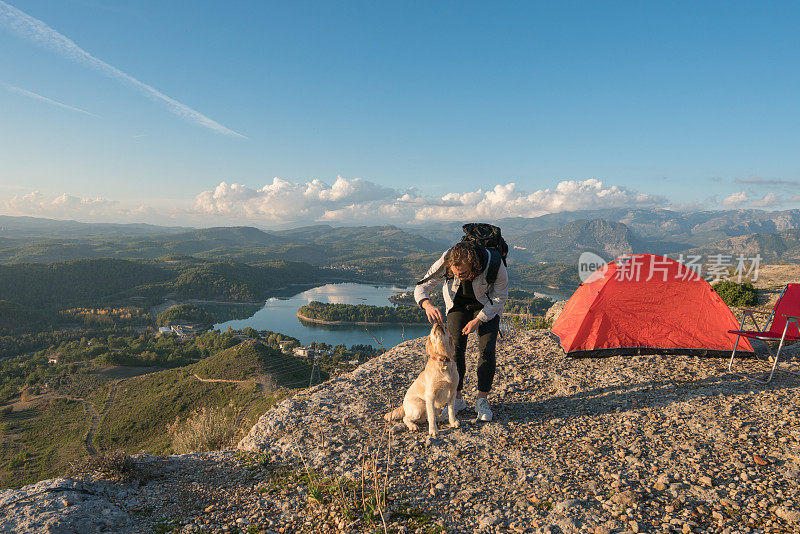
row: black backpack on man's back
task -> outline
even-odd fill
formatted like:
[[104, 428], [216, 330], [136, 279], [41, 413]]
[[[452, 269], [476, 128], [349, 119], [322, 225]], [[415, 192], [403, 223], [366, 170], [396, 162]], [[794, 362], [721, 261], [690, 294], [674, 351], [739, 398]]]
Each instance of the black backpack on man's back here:
[[[488, 284], [491, 285], [496, 281], [500, 263], [506, 264], [506, 257], [509, 249], [507, 243], [502, 237], [500, 228], [486, 223], [468, 223], [461, 226], [465, 234], [460, 241], [466, 244], [473, 248], [478, 247], [482, 247], [489, 251], [489, 262], [486, 279]], [[436, 273], [417, 281], [417, 285], [423, 284], [437, 274]]]
[[506, 265], [506, 258], [509, 248], [501, 233], [500, 227], [485, 223], [467, 223], [462, 226], [465, 235], [462, 237], [461, 242], [474, 247], [479, 246], [487, 249], [490, 253], [489, 265], [486, 278], [489, 285], [493, 284], [496, 280], [499, 268], [500, 260]]

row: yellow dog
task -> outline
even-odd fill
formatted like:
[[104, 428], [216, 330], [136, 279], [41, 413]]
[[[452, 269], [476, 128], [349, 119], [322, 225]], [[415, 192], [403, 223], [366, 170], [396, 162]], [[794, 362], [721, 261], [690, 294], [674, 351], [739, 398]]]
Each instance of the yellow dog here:
[[419, 431], [419, 425], [427, 419], [429, 435], [436, 438], [438, 432], [435, 414], [447, 404], [450, 427], [455, 428], [459, 425], [454, 407], [459, 377], [454, 357], [455, 353], [455, 344], [447, 329], [441, 324], [435, 321], [426, 342], [426, 349], [429, 357], [425, 367], [406, 392], [402, 406], [397, 408], [386, 414], [385, 419], [389, 421], [402, 419], [410, 431]]

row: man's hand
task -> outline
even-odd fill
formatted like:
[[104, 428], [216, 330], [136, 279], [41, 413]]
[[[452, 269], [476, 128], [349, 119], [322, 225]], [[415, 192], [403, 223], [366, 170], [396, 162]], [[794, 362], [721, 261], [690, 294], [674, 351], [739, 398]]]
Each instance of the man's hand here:
[[471, 333], [476, 331], [483, 322], [480, 318], [476, 318], [467, 323], [462, 330], [462, 334], [467, 335]]
[[428, 319], [431, 324], [435, 322], [444, 325], [443, 317], [439, 309], [430, 302], [430, 300], [425, 300], [422, 305], [423, 309], [424, 309]]

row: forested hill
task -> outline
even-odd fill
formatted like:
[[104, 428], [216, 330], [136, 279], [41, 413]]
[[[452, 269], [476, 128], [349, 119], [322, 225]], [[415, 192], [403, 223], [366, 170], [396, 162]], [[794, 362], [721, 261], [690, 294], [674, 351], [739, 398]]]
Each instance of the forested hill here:
[[132, 289], [164, 283], [175, 277], [177, 273], [162, 263], [141, 262], [126, 260], [102, 259], [93, 259], [43, 264], [18, 264], [7, 266], [0, 266], [0, 294], [4, 299], [15, 302], [23, 306], [38, 309], [66, 306], [91, 305], [100, 302], [114, 300], [130, 293]]
[[278, 232], [267, 232], [251, 227], [224, 227], [121, 238], [112, 234], [107, 236], [93, 236], [77, 235], [71, 238], [48, 239], [42, 238], [0, 240], [0, 263], [49, 262], [83, 258], [156, 259], [166, 254], [195, 256], [210, 259], [227, 259], [249, 263], [273, 259], [300, 261], [322, 266], [362, 259], [387, 257], [398, 258], [412, 254], [428, 254], [442, 249], [441, 244], [391, 226], [334, 228], [325, 224]]
[[91, 259], [40, 264], [31, 263], [0, 266], [0, 295], [3, 300], [12, 302], [24, 309], [54, 310], [72, 306], [94, 306], [120, 303], [135, 298], [141, 303], [157, 302], [167, 296], [183, 299], [189, 298], [243, 302], [263, 301], [269, 291], [292, 284], [311, 284], [323, 282], [334, 274], [306, 263], [273, 260], [251, 265], [229, 261], [214, 261], [185, 257], [160, 260]]
[[387, 306], [336, 304], [313, 301], [299, 308], [298, 315], [301, 319], [326, 322], [359, 323], [425, 324], [429, 323], [423, 310], [417, 306], [402, 305], [397, 307]]
[[85, 223], [72, 220], [59, 220], [35, 217], [0, 215], [0, 238], [25, 239], [83, 238], [96, 237], [138, 237], [151, 235], [183, 232], [190, 229], [186, 227], [166, 226], [160, 226], [143, 223], [130, 223], [126, 224], [112, 223]]

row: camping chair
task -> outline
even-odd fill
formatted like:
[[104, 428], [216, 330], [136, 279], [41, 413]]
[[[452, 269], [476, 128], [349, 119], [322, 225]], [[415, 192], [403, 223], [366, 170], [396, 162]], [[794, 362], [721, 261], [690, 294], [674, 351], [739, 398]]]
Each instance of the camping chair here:
[[[736, 343], [732, 352], [728, 370], [736, 375], [765, 384], [770, 382], [777, 367], [780, 354], [786, 342], [797, 342], [800, 338], [800, 284], [788, 284], [781, 293], [772, 312], [768, 312], [743, 308], [744, 313], [739, 330], [730, 330], [729, 332], [737, 335]], [[768, 351], [773, 360], [772, 368], [768, 378], [764, 380], [733, 372], [732, 367], [733, 361], [741, 336], [764, 341], [779, 341], [777, 353], [773, 354], [772, 349], [767, 345]], [[744, 324], [747, 317], [751, 319], [757, 330], [745, 331]], [[759, 314], [769, 316], [764, 324], [764, 329], [759, 324], [754, 316]], [[800, 375], [799, 373], [785, 369], [779, 370], [796, 375]]]

